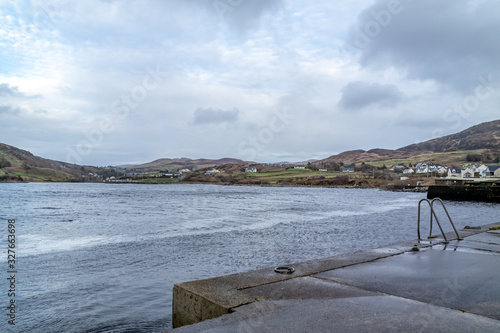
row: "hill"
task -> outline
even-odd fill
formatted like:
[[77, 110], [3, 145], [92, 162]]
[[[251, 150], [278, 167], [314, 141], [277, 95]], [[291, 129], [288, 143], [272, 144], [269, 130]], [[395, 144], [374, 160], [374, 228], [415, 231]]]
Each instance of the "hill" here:
[[500, 120], [497, 120], [476, 125], [458, 133], [411, 145], [398, 149], [398, 151], [407, 152], [423, 151], [444, 152], [460, 151], [484, 149], [500, 149]]
[[100, 177], [94, 176], [103, 168], [99, 168], [88, 166], [83, 166], [56, 161], [36, 156], [30, 152], [6, 144], [0, 143], [0, 181], [9, 181], [56, 182], [70, 182], [93, 181], [101, 181]]
[[200, 159], [178, 158], [176, 159], [162, 158], [148, 163], [137, 165], [133, 165], [121, 166], [130, 169], [141, 171], [157, 171], [163, 169], [174, 169], [172, 170], [185, 169], [195, 170], [202, 169], [217, 166], [229, 164], [240, 165], [244, 165], [254, 163], [231, 158], [224, 158], [215, 160], [209, 159]]
[[84, 166], [47, 159], [33, 155], [31, 152], [14, 147], [6, 144], [0, 143], [0, 182], [11, 181], [16, 182], [20, 181], [41, 182], [80, 182], [85, 181], [96, 182], [100, 182], [111, 176], [120, 177], [133, 170], [141, 172], [155, 172], [165, 169], [175, 169], [173, 170], [185, 169], [196, 170], [218, 166], [227, 165], [243, 166], [252, 163], [233, 158], [211, 159], [194, 159], [184, 158], [172, 159], [164, 158], [156, 160], [152, 162], [139, 165], [130, 165], [119, 167], [108, 167], [104, 168], [91, 166]]
[[451, 165], [457, 165], [469, 162], [497, 163], [500, 156], [500, 120], [497, 120], [477, 125], [455, 134], [445, 136], [424, 142], [403, 147], [395, 150], [381, 149], [347, 151], [316, 162], [313, 164], [323, 166], [335, 163], [342, 163], [346, 164], [363, 162], [372, 164], [377, 166], [403, 163], [404, 164], [431, 160], [436, 163]]
[[402, 158], [410, 156], [410, 154], [394, 150], [380, 149], [373, 149], [368, 151], [362, 150], [356, 150], [348, 151], [335, 155], [333, 155], [325, 159], [317, 161], [313, 164], [320, 163], [341, 163], [339, 162], [348, 163], [355, 163], [369, 161], [385, 160], [389, 160], [398, 158]]

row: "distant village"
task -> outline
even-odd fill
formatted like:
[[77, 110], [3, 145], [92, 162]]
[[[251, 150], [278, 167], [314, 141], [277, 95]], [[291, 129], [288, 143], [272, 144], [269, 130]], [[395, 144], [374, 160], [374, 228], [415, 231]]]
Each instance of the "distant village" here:
[[[403, 180], [409, 176], [414, 174], [418, 174], [422, 175], [425, 174], [443, 178], [444, 179], [465, 179], [496, 178], [500, 178], [500, 165], [492, 165], [488, 166], [484, 164], [465, 164], [460, 168], [450, 167], [428, 163], [418, 163], [413, 167], [407, 167], [403, 165], [393, 165], [388, 169], [397, 174], [401, 174], [401, 180]], [[343, 168], [342, 172], [354, 172], [353, 168]]]
[[[379, 168], [376, 169], [388, 169], [388, 170], [401, 175], [402, 180], [411, 175], [416, 174], [424, 175], [425, 174], [448, 179], [462, 179], [485, 178], [500, 178], [500, 165], [470, 164], [465, 164], [460, 168], [451, 167], [430, 163], [421, 162], [413, 166], [397, 165], [393, 165], [389, 168], [385, 167]], [[346, 173], [353, 173], [357, 171], [363, 171], [363, 167], [359, 166], [351, 166], [349, 167], [342, 167], [339, 171]], [[308, 166], [292, 166], [295, 169], [308, 169]], [[279, 164], [264, 164], [262, 165], [271, 166], [282, 167], [285, 165]], [[247, 168], [245, 172], [257, 172], [256, 168]], [[331, 170], [324, 168], [318, 168], [317, 170], [321, 172], [327, 172]]]
[[[449, 168], [444, 166], [422, 163], [418, 163], [414, 168], [402, 168], [403, 169], [402, 173], [407, 175], [415, 173], [416, 174], [424, 174], [429, 173], [438, 175], [445, 174], [445, 178], [452, 179], [488, 178], [500, 178], [500, 165], [493, 165], [487, 166], [484, 164], [467, 164], [460, 168]], [[393, 166], [400, 169], [402, 166]]]
[[186, 174], [192, 172], [190, 169], [185, 168], [176, 171], [167, 169], [156, 172], [136, 171], [125, 172], [122, 176], [115, 176], [107, 177], [103, 182], [112, 182], [116, 183], [121, 182], [127, 182], [131, 183], [136, 182], [140, 182], [145, 179], [157, 179], [155, 180], [164, 179], [174, 179], [179, 180], [183, 178]]
[[[392, 175], [391, 178], [403, 181], [422, 176], [436, 177], [445, 180], [480, 181], [490, 179], [500, 179], [500, 165], [470, 164], [466, 164], [461, 167], [452, 167], [426, 162], [406, 165], [399, 164], [390, 166], [374, 167], [365, 163], [353, 164], [345, 166], [341, 163], [331, 168], [322, 168], [310, 163], [303, 165], [298, 165], [278, 163], [264, 163], [238, 168], [240, 174], [248, 173], [253, 174], [259, 173], [259, 169], [265, 173], [266, 167], [287, 169], [288, 170], [293, 169], [327, 174], [331, 173], [340, 174], [344, 174], [348, 177], [355, 177], [360, 174], [368, 175], [372, 173], [375, 179], [376, 173], [386, 175]], [[103, 182], [117, 183], [121, 183], [125, 182], [129, 183], [182, 181], [185, 177], [194, 173], [208, 177], [213, 176], [222, 176], [227, 173], [223, 166], [213, 166], [213, 167], [200, 170], [192, 170], [187, 168], [176, 170], [170, 170], [166, 169], [155, 172], [124, 170], [122, 174], [119, 174], [105, 178]]]

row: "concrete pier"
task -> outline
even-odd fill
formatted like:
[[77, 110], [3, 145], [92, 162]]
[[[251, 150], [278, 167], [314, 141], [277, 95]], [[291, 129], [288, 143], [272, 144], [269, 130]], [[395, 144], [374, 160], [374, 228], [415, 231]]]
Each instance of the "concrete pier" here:
[[179, 283], [174, 286], [173, 317], [175, 332], [271, 332], [278, 331], [301, 332], [386, 332], [420, 332], [429, 331], [452, 332], [500, 332], [500, 230], [488, 230], [500, 222], [474, 229], [458, 230], [463, 240], [458, 241], [454, 233], [446, 233], [449, 243], [438, 237], [427, 241], [407, 241], [374, 249], [288, 265], [296, 270], [291, 274], [278, 274], [271, 268], [197, 281]]
[[452, 181], [442, 181], [445, 184], [429, 186], [427, 196], [428, 199], [440, 198], [444, 200], [469, 201], [479, 201], [500, 203], [500, 180], [479, 181], [469, 180], [463, 180], [456, 184]]

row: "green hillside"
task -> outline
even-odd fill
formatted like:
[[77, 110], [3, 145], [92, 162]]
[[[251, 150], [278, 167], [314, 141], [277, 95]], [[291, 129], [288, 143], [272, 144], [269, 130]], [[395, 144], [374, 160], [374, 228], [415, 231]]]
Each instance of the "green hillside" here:
[[30, 182], [80, 182], [92, 178], [89, 173], [95, 174], [96, 167], [86, 167], [42, 158], [38, 157], [27, 151], [15, 147], [0, 143], [0, 182], [17, 182], [21, 181]]

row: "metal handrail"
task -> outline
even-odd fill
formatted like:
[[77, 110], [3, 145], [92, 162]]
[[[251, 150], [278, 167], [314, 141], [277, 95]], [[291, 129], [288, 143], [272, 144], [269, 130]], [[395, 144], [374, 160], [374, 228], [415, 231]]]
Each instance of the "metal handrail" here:
[[418, 238], [419, 242], [421, 240], [420, 233], [420, 217], [421, 203], [424, 201], [428, 203], [431, 211], [431, 218], [433, 214], [439, 227], [444, 238], [445, 242], [446, 243], [444, 244], [449, 243], [442, 228], [431, 204], [429, 200], [424, 198], [419, 201], [418, 206]]
[[452, 226], [457, 236], [457, 240], [462, 240], [459, 235], [449, 214], [447, 210], [443, 201], [439, 198], [433, 198], [432, 202], [427, 199], [424, 198], [419, 201], [418, 206], [418, 240], [420, 241], [421, 240], [420, 233], [420, 219], [421, 203], [424, 201], [428, 203], [430, 208], [431, 213], [430, 214], [430, 230], [429, 237], [430, 239], [432, 235], [433, 217], [435, 218], [446, 244], [449, 243], [443, 230], [435, 212], [433, 205], [436, 200], [440, 202], [445, 211]]
[[[431, 207], [433, 210], [433, 205], [436, 200], [441, 203], [442, 206], [457, 236], [457, 240], [462, 240], [459, 235], [449, 214], [442, 199], [438, 198], [434, 198], [431, 202]], [[430, 229], [429, 238], [432, 234], [432, 226], [433, 222], [432, 215], [431, 213], [430, 222]]]

